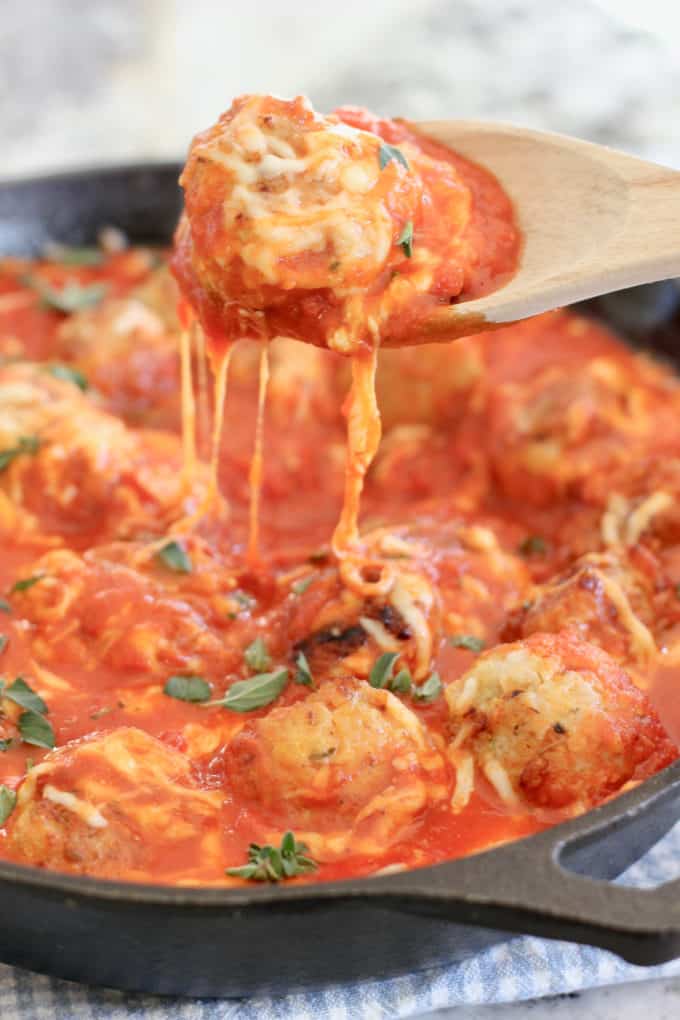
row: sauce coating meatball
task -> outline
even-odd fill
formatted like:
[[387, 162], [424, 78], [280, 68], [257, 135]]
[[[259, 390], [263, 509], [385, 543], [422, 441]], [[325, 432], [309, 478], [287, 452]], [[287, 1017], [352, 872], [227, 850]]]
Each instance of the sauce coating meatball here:
[[408, 139], [398, 148], [387, 144], [371, 129], [372, 121], [358, 127], [337, 115], [321, 116], [303, 96], [287, 101], [270, 96], [244, 95], [236, 99], [217, 123], [194, 139], [181, 180], [185, 193], [185, 213], [177, 232], [173, 267], [185, 295], [211, 336], [292, 336], [349, 353], [365, 341], [374, 342], [393, 310], [430, 291], [438, 269], [445, 275], [448, 297], [459, 293], [464, 284], [464, 264], [476, 262], [476, 254], [458, 242], [470, 219], [471, 193], [451, 162], [436, 160]]
[[452, 735], [449, 753], [459, 773], [453, 808], [463, 807], [471, 790], [475, 770], [479, 771], [506, 806], [514, 809], [575, 814], [594, 806], [630, 781], [644, 779], [677, 757], [678, 751], [666, 735], [650, 703], [621, 668], [600, 649], [567, 635], [536, 634], [524, 641], [499, 646], [479, 657], [472, 669], [446, 688]]
[[5, 454], [10, 453], [0, 477], [0, 487], [41, 531], [66, 536], [72, 545], [82, 549], [98, 541], [159, 533], [172, 521], [195, 506], [203, 491], [205, 472], [200, 472], [193, 492], [187, 492], [181, 476], [181, 445], [177, 437], [162, 431], [128, 429], [121, 421], [99, 409], [76, 385], [53, 377], [43, 366], [26, 363], [12, 363], [0, 367], [0, 443]]
[[302, 701], [286, 708], [275, 708], [264, 717], [247, 724], [231, 742], [226, 751], [227, 776], [240, 797], [244, 797], [266, 824], [281, 816], [281, 809], [318, 859], [331, 861], [345, 852], [371, 854], [398, 841], [418, 823], [428, 806], [442, 800], [449, 790], [446, 761], [415, 714], [390, 692], [351, 678], [326, 683]]
[[172, 855], [211, 856], [218, 852], [217, 825], [220, 795], [199, 790], [194, 781], [188, 760], [156, 739], [136, 728], [121, 728], [104, 735], [96, 735], [59, 748], [28, 772], [18, 791], [16, 808], [9, 824], [9, 845], [14, 857], [23, 863], [108, 877], [157, 874], [172, 867]]
[[504, 634], [506, 638], [527, 637], [534, 633], [567, 631], [576, 637], [599, 646], [620, 663], [631, 666], [647, 666], [654, 660], [657, 650], [651, 627], [654, 619], [653, 602], [654, 580], [625, 557], [610, 553], [592, 553], [579, 558], [566, 571], [535, 589], [533, 596], [509, 622]]

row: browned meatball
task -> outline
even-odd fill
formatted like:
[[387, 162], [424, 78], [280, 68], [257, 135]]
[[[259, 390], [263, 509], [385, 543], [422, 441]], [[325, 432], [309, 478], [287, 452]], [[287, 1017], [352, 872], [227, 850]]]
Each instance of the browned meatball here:
[[656, 645], [651, 628], [653, 621], [653, 579], [635, 567], [631, 561], [613, 553], [594, 553], [583, 556], [562, 574], [537, 587], [532, 598], [511, 619], [504, 635], [508, 638], [525, 637], [538, 632], [553, 633], [567, 631], [574, 636], [597, 645], [623, 664], [638, 666], [648, 665], [656, 656]]
[[227, 775], [234, 788], [271, 827], [293, 826], [319, 860], [333, 859], [347, 852], [377, 853], [399, 840], [422, 817], [428, 806], [441, 800], [448, 791], [447, 767], [442, 753], [437, 749], [416, 715], [393, 694], [354, 679], [349, 678], [324, 684], [301, 702], [270, 711], [267, 716], [248, 723], [232, 740], [226, 752]]
[[10, 848], [17, 860], [40, 866], [107, 877], [143, 877], [166, 870], [173, 859], [179, 864], [183, 856], [189, 861], [202, 853], [214, 854], [213, 842], [221, 796], [197, 789], [187, 758], [144, 732], [133, 728], [121, 728], [102, 735], [97, 735], [61, 747], [28, 772], [18, 791], [17, 804], [8, 826]]
[[460, 772], [453, 807], [463, 807], [471, 791], [473, 775], [476, 770], [509, 809], [574, 813], [586, 810], [614, 793], [631, 780], [644, 779], [677, 758], [678, 751], [667, 736], [647, 698], [609, 656], [594, 646], [567, 635], [537, 634], [523, 641], [497, 647], [481, 656], [467, 673], [446, 688], [446, 696], [450, 712], [452, 737], [449, 754]]
[[160, 533], [173, 521], [195, 506], [202, 495], [206, 475], [201, 469], [192, 492], [188, 492], [181, 476], [181, 443], [177, 437], [158, 431], [134, 431], [96, 407], [74, 384], [53, 378], [41, 365], [19, 363], [0, 366], [0, 441], [4, 450], [18, 451], [0, 477], [0, 487], [45, 533], [62, 535], [79, 548], [107, 539]]

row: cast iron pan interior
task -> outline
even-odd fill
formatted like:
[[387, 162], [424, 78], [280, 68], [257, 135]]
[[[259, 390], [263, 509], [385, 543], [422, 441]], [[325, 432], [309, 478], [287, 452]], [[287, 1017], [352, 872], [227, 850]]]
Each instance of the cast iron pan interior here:
[[[393, 876], [307, 886], [255, 887], [235, 890], [198, 890], [135, 885], [62, 875], [0, 862], [3, 920], [0, 926], [0, 960], [75, 980], [134, 990], [189, 995], [246, 995], [401, 974], [464, 958], [519, 931], [602, 946], [638, 964], [654, 964], [680, 955], [680, 878], [652, 890], [632, 890], [608, 882], [651, 847], [677, 821], [680, 798], [680, 762], [634, 790], [581, 817], [530, 838], [473, 857]], [[79, 172], [0, 185], [0, 253], [38, 254], [48, 239], [78, 245], [93, 241], [101, 225], [117, 225], [136, 242], [168, 243], [179, 211], [178, 165], [166, 164]], [[675, 359], [680, 351], [680, 290], [671, 282], [611, 295], [587, 306], [640, 343]]]

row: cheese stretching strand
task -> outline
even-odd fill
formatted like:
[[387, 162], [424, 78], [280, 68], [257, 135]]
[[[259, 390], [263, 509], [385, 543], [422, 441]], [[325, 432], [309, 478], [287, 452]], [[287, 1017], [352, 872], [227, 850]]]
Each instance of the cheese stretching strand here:
[[249, 473], [250, 497], [249, 524], [248, 559], [252, 566], [256, 566], [259, 560], [259, 522], [263, 467], [264, 447], [264, 419], [269, 378], [269, 362], [268, 341], [262, 340], [259, 364], [259, 379], [257, 413], [254, 448]]
[[[194, 139], [181, 180], [185, 195], [185, 211], [176, 232], [173, 268], [185, 298], [193, 307], [206, 332], [209, 347], [216, 351], [240, 338], [293, 337], [351, 355], [353, 383], [348, 406], [348, 450], [345, 500], [332, 545], [347, 584], [376, 592], [390, 586], [390, 578], [372, 579], [356, 564], [361, 556], [357, 521], [363, 481], [380, 442], [380, 419], [374, 391], [376, 349], [398, 324], [468, 291], [473, 294], [493, 285], [496, 248], [516, 249], [517, 236], [504, 208], [504, 232], [497, 235], [489, 252], [485, 241], [496, 210], [492, 199], [502, 193], [491, 179], [483, 181], [481, 211], [475, 209], [473, 188], [465, 181], [464, 162], [442, 147], [425, 143], [404, 126], [350, 108], [329, 116], [318, 115], [304, 97], [284, 100], [269, 96], [239, 96], [217, 123]], [[251, 473], [250, 560], [257, 559], [257, 524], [262, 472], [262, 418], [264, 411], [264, 361], [261, 370], [257, 431]]]

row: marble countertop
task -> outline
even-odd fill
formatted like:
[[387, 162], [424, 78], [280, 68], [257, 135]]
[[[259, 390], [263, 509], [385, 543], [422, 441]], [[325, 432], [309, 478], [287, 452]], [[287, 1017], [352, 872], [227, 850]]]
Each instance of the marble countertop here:
[[[247, 4], [205, 0], [101, 0], [85, 4], [77, 0], [10, 0], [3, 5], [3, 27], [0, 36], [0, 134], [4, 142], [0, 176], [15, 176], [71, 166], [181, 157], [193, 132], [208, 125], [240, 91], [307, 92], [321, 110], [342, 103], [362, 103], [383, 114], [397, 113], [414, 118], [451, 116], [499, 119], [575, 134], [680, 167], [680, 14], [669, 0], [647, 0], [649, 32], [640, 27], [646, 13], [630, 0], [560, 0], [348, 0], [321, 0], [280, 4], [278, 0], [252, 0]], [[666, 979], [511, 1006], [463, 1007], [432, 1015], [441, 1020], [544, 1020], [611, 1020], [635, 1020], [644, 1012], [655, 1020], [675, 1020], [680, 1014], [680, 979]]]
[[680, 166], [680, 10], [668, 0], [646, 0], [657, 36], [634, 27], [643, 16], [613, 17], [610, 8], [636, 12], [631, 0], [561, 0], [560, 4], [536, 0], [370, 0], [299, 0], [283, 5], [277, 0], [252, 0], [248, 4], [201, 0], [101, 0], [86, 4], [73, 0], [5, 0], [0, 38], [0, 132], [4, 142], [1, 175], [8, 176], [73, 165], [181, 156], [192, 134], [209, 124], [237, 92], [263, 90], [289, 95], [302, 90], [323, 110], [341, 103], [362, 103], [384, 114], [399, 113], [416, 119], [452, 116], [507, 120], [574, 134]]

